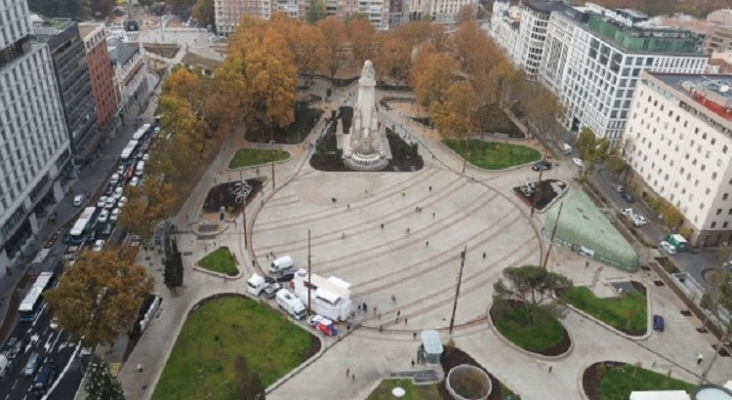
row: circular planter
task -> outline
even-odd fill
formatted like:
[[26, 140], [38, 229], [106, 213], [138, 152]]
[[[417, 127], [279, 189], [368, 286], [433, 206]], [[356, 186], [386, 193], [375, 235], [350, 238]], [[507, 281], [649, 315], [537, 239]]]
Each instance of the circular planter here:
[[[462, 364], [455, 367], [450, 370], [445, 381], [445, 385], [447, 390], [454, 400], [486, 400], [492, 391], [492, 385], [490, 377], [485, 372], [478, 368], [467, 364]], [[469, 395], [466, 391], [472, 391], [478, 393], [475, 396], [465, 397]], [[460, 381], [467, 383], [465, 384], [460, 384]]]

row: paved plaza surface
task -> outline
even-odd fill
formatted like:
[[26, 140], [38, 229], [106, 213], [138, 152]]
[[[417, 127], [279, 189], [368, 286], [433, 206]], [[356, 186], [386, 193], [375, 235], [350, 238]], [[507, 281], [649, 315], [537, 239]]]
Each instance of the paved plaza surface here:
[[[411, 370], [419, 343], [413, 339], [413, 332], [435, 328], [446, 342], [462, 249], [468, 248], [453, 335], [454, 343], [525, 399], [582, 399], [581, 372], [592, 363], [607, 360], [633, 363], [694, 382], [712, 355], [713, 336], [696, 332], [699, 321], [681, 314], [682, 305], [667, 287], [655, 287], [651, 272], [626, 273], [582, 258], [561, 248], [553, 248], [548, 268], [567, 275], [578, 285], [589, 285], [601, 296], [613, 295], [609, 282], [632, 279], [646, 284], [651, 306], [649, 314], [658, 313], [666, 317], [666, 332], [633, 341], [569, 310], [561, 321], [574, 339], [571, 353], [550, 362], [515, 350], [494, 334], [487, 321], [493, 286], [505, 267], [539, 263], [548, 246], [539, 233], [543, 218], [539, 213], [529, 219], [529, 208], [513, 195], [512, 187], [536, 174], [528, 166], [502, 172], [483, 172], [470, 168], [461, 174], [462, 161], [439, 144], [434, 132], [408, 121], [400, 110], [384, 111], [382, 117], [400, 125], [402, 135], [418, 142], [426, 165], [418, 172], [332, 173], [317, 171], [309, 167], [306, 145], [278, 146], [294, 154], [290, 161], [276, 165], [276, 191], [272, 191], [269, 167], [244, 169], [243, 178], [266, 178], [264, 188], [247, 209], [248, 229], [253, 241], [244, 249], [242, 215], [221, 234], [205, 239], [191, 231], [209, 187], [239, 178], [239, 173], [224, 169], [237, 147], [228, 142], [176, 220], [180, 231], [178, 242], [186, 267], [185, 286], [174, 296], [162, 285], [162, 266], [157, 249], [141, 255], [141, 261], [156, 278], [156, 289], [164, 298], [160, 311], [121, 370], [120, 377], [128, 398], [149, 399], [189, 310], [199, 301], [216, 293], [245, 293], [247, 277], [269, 264], [268, 254], [293, 256], [297, 268], [307, 266], [308, 247], [307, 230], [311, 232], [312, 271], [326, 277], [332, 275], [351, 283], [354, 302], [367, 302], [369, 313], [357, 313], [355, 329], [340, 340], [326, 339], [324, 349], [314, 362], [296, 370], [275, 384], [266, 396], [271, 399], [316, 398], [364, 398], [391, 372]], [[240, 279], [226, 279], [192, 269], [194, 263], [214, 248], [225, 245], [232, 249], [244, 272]], [[708, 377], [717, 384], [731, 378], [732, 361], [720, 357]], [[544, 178], [561, 179], [571, 184], [577, 169], [560, 160], [561, 166], [546, 173]], [[356, 87], [339, 90], [326, 108], [340, 105]], [[321, 120], [305, 142], [313, 144], [325, 121]], [[346, 368], [355, 373], [355, 380], [345, 379]], [[699, 366], [695, 363], [700, 352], [706, 360]], [[139, 363], [146, 367], [142, 373], [134, 367]]]

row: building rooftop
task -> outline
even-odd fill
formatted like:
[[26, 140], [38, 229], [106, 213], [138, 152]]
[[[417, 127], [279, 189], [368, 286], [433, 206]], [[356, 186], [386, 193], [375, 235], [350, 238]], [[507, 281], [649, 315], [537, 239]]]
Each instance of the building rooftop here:
[[75, 23], [72, 19], [68, 18], [54, 18], [49, 20], [41, 22], [37, 22], [34, 26], [34, 30], [37, 35], [49, 35], [49, 36], [57, 34], [63, 31]]
[[86, 23], [80, 23], [79, 25], [79, 29], [80, 35], [83, 39], [85, 37], [95, 30], [100, 26], [104, 24], [101, 22], [84, 22]]
[[690, 103], [695, 103], [702, 106], [713, 113], [718, 115], [727, 121], [732, 122], [732, 75], [716, 74], [676, 74], [648, 73], [652, 76], [676, 90], [673, 94], [680, 98], [690, 99]]
[[116, 48], [109, 53], [110, 60], [114, 63], [118, 63], [123, 65], [134, 56], [135, 53], [139, 52], [139, 46], [134, 44], [126, 43], [119, 43]]
[[550, 13], [554, 11], [560, 11], [568, 7], [562, 0], [526, 0], [522, 3], [528, 8], [539, 12], [546, 13]]

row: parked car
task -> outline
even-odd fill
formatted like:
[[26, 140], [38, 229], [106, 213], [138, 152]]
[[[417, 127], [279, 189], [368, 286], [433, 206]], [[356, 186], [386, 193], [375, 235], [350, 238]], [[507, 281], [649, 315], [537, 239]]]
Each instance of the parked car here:
[[637, 215], [637, 214], [632, 217], [633, 223], [636, 227], [639, 227], [647, 224], [647, 220], [641, 215]]
[[620, 195], [625, 201], [629, 203], [633, 203], [634, 201], [634, 197], [630, 194], [627, 192], [622, 192]]
[[623, 185], [617, 184], [613, 184], [612, 186], [615, 191], [619, 193], [625, 192], [625, 188]]
[[132, 178], [130, 182], [130, 186], [131, 186], [135, 187], [139, 185], [140, 179], [140, 178], [136, 176]]
[[115, 184], [115, 185], [119, 182], [120, 178], [120, 174], [115, 173], [115, 174], [112, 175], [110, 179], [110, 184]]
[[99, 208], [104, 208], [106, 204], [106, 202], [108, 198], [107, 196], [101, 196], [98, 200], [96, 206]]
[[665, 331], [665, 322], [663, 317], [659, 315], [654, 315], [653, 318], [653, 327], [654, 331], [661, 332]]
[[120, 175], [120, 176], [124, 176], [125, 171], [126, 167], [123, 165], [119, 165], [121, 166], [118, 166], [116, 173]]
[[113, 230], [113, 226], [110, 222], [109, 224], [105, 224], [103, 229], [101, 232], [103, 235], [108, 236], [112, 234]]
[[572, 158], [572, 162], [577, 166], [581, 168], [585, 167], [584, 166], [584, 161], [578, 158]]
[[532, 165], [532, 170], [536, 171], [545, 170], [549, 170], [552, 168], [552, 164], [550, 161], [546, 160], [540, 160]]
[[113, 196], [117, 199], [121, 198], [123, 193], [123, 187], [119, 186], [114, 189], [114, 191]]
[[292, 272], [288, 272], [278, 276], [276, 279], [276, 281], [280, 283], [284, 282], [288, 282], [294, 279], [294, 273]]
[[677, 251], [675, 247], [668, 242], [666, 241], [662, 241], [659, 243], [659, 247], [665, 252], [670, 255], [673, 255], [677, 253]]
[[85, 198], [84, 194], [79, 194], [74, 197], [73, 203], [75, 207], [80, 207], [83, 203]]
[[121, 208], [126, 204], [128, 200], [127, 197], [123, 196], [118, 200], [118, 204], [117, 206]]
[[633, 209], [634, 208], [625, 208], [620, 211], [622, 215], [627, 217], [631, 217], [636, 214], [635, 213]]
[[108, 197], [104, 206], [106, 209], [110, 209], [114, 208], [117, 202], [117, 200], [116, 198], [112, 196], [113, 197]]
[[120, 212], [122, 211], [118, 208], [115, 208], [112, 212], [110, 216], [110, 221], [112, 222], [116, 222], [119, 218]]
[[105, 241], [103, 240], [98, 240], [94, 243], [92, 251], [102, 251], [103, 247], [104, 247]]

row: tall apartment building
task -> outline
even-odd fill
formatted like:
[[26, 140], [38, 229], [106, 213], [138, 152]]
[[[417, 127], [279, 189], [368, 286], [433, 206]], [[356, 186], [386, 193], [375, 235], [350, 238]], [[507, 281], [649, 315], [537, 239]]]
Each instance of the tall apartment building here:
[[104, 23], [81, 23], [78, 28], [83, 39], [87, 63], [90, 72], [92, 93], [99, 127], [111, 127], [116, 115], [118, 111], [117, 90], [114, 84], [114, 72], [109, 57], [106, 38], [107, 34]]
[[109, 57], [114, 71], [114, 83], [118, 97], [117, 101], [121, 110], [126, 114], [135, 101], [148, 92], [148, 80], [146, 79], [147, 69], [142, 57], [139, 43], [124, 42], [122, 38], [114, 36], [107, 41]]
[[366, 15], [376, 30], [384, 31], [389, 29], [389, 8], [390, 4], [389, 0], [358, 0], [358, 13]]
[[220, 35], [228, 36], [234, 32], [241, 17], [245, 15], [250, 15], [265, 19], [270, 19], [273, 7], [277, 8], [277, 2], [272, 2], [269, 0], [214, 0], [215, 18], [216, 31]]
[[566, 113], [562, 119], [564, 126], [575, 133], [585, 127], [591, 128], [598, 137], [616, 141], [620, 139], [626, 127], [631, 104], [641, 72], [645, 70], [672, 73], [702, 73], [707, 65], [707, 58], [701, 47], [701, 39], [693, 32], [650, 26], [647, 16], [632, 10], [620, 10], [610, 11], [594, 5], [583, 7], [567, 7], [560, 11], [551, 12], [542, 62], [539, 70], [540, 80], [557, 93]]
[[509, 58], [515, 66], [524, 70], [528, 80], [537, 80], [545, 46], [547, 30], [551, 13], [562, 10], [567, 7], [563, 1], [553, 0], [523, 0], [519, 5], [519, 19], [512, 17], [510, 13], [510, 4], [508, 0], [496, 0], [493, 5], [493, 11], [489, 33], [507, 52]]
[[455, 21], [455, 18], [463, 6], [468, 5], [478, 5], [477, 0], [410, 0], [408, 4], [408, 10], [411, 21], [416, 21], [431, 17], [433, 21], [450, 23]]
[[64, 193], [58, 179], [70, 164], [71, 155], [63, 108], [57, 85], [48, 45], [34, 42], [29, 10], [25, 0], [5, 0], [0, 5], [0, 266], [7, 267], [20, 253], [25, 243], [39, 228], [38, 217], [43, 214], [44, 205], [63, 199]]
[[71, 143], [72, 152], [79, 158], [84, 158], [94, 150], [94, 146], [89, 145], [95, 132], [97, 118], [92, 91], [92, 85], [83, 42], [79, 34], [78, 24], [69, 18], [57, 18], [34, 26], [33, 30], [37, 40], [47, 43], [51, 52], [56, 78], [64, 107], [66, 123]]
[[681, 211], [686, 219], [686, 226], [693, 229], [690, 242], [698, 246], [712, 246], [732, 242], [732, 140], [732, 75], [667, 74], [642, 72], [635, 94], [625, 136], [628, 143], [626, 156], [632, 168], [654, 194], [662, 197]]

